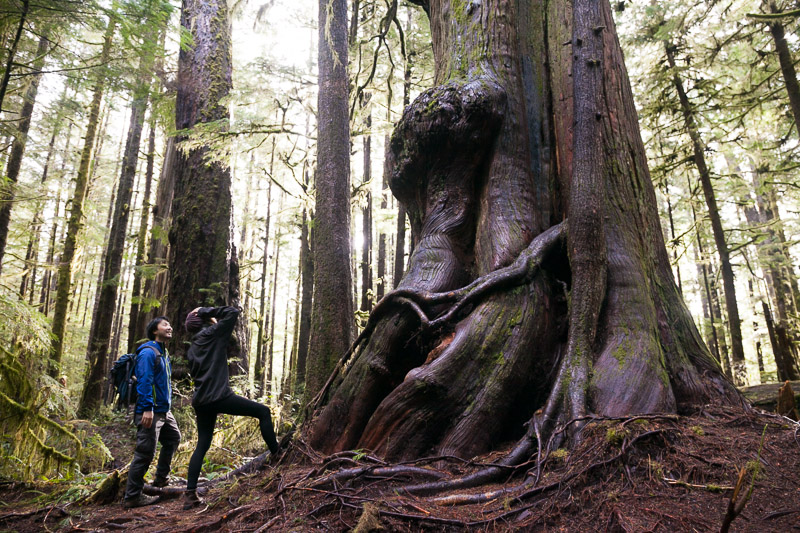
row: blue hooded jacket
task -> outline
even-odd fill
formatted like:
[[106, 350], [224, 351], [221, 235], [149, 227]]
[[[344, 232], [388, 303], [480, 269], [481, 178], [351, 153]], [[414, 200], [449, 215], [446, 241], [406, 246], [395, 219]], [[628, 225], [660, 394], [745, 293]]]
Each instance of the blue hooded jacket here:
[[137, 381], [137, 391], [138, 395], [135, 412], [140, 413], [151, 411], [158, 413], [165, 413], [169, 411], [171, 406], [171, 365], [168, 353], [165, 347], [155, 341], [149, 341], [138, 347], [135, 374]]

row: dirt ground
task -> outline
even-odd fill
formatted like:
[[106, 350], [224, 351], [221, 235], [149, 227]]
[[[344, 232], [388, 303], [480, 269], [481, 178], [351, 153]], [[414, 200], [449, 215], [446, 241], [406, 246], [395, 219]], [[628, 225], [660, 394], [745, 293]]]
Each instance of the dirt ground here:
[[[180, 494], [166, 495], [155, 505], [126, 511], [118, 499], [104, 506], [71, 500], [69, 489], [13, 484], [0, 484], [0, 531], [160, 531], [169, 532], [440, 531], [690, 532], [720, 531], [733, 497], [741, 468], [744, 474], [734, 504], [743, 502], [752, 488], [750, 498], [729, 528], [736, 532], [786, 532], [800, 529], [800, 437], [796, 423], [759, 412], [744, 413], [710, 407], [687, 417], [653, 417], [596, 421], [587, 426], [584, 442], [574, 451], [556, 450], [538, 467], [534, 460], [497, 483], [425, 496], [408, 494], [403, 488], [436, 478], [449, 479], [473, 472], [501, 458], [502, 450], [467, 462], [448, 457], [397, 465], [385, 464], [368, 454], [351, 452], [324, 457], [312, 452], [298, 436], [279, 460], [252, 474], [239, 476], [210, 488], [203, 508], [183, 512]], [[453, 505], [453, 499], [468, 496], [473, 503]]]

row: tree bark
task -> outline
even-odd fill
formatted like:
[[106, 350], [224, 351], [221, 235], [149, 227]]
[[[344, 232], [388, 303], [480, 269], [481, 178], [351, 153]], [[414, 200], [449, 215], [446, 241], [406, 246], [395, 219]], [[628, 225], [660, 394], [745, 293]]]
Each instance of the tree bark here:
[[[27, 142], [30, 125], [41, 79], [43, 75], [43, 67], [50, 44], [47, 35], [42, 35], [39, 40], [35, 58], [32, 66], [33, 70], [30, 76], [29, 84], [24, 94], [22, 107], [17, 124], [10, 155], [6, 167], [5, 177], [0, 182], [0, 269], [2, 266], [2, 262], [7, 242], [11, 213], [15, 196], [15, 191]], [[25, 1], [25, 10], [27, 11], [27, 1]], [[0, 99], [0, 107], [2, 104], [2, 99]]]
[[[263, 255], [261, 265], [259, 312], [257, 320], [257, 333], [256, 358], [254, 372], [255, 377], [254, 381], [257, 397], [267, 393], [266, 384], [266, 332], [269, 325], [267, 303], [269, 294], [268, 289], [268, 250], [271, 220], [271, 202], [272, 182], [270, 178], [267, 190], [267, 212], [264, 222]], [[272, 175], [272, 165], [274, 161], [275, 142], [273, 137], [273, 147], [270, 166], [270, 175]]]
[[683, 83], [676, 70], [673, 47], [666, 41], [665, 46], [668, 63], [673, 72], [673, 83], [678, 94], [686, 128], [692, 142], [694, 162], [698, 171], [708, 211], [715, 243], [720, 260], [728, 323], [731, 337], [731, 344], [733, 372], [734, 381], [739, 385], [747, 385], [747, 377], [741, 329], [741, 322], [737, 305], [733, 270], [730, 260], [730, 251], [727, 244], [718, 209], [710, 173], [705, 158], [705, 149], [696, 123], [694, 111], [683, 87]]
[[371, 114], [368, 114], [365, 120], [365, 127], [367, 131], [363, 141], [363, 157], [364, 165], [363, 184], [367, 187], [366, 196], [366, 204], [362, 209], [362, 230], [363, 244], [361, 258], [361, 277], [362, 281], [360, 310], [368, 313], [372, 307], [372, 298], [370, 294], [372, 289], [372, 196], [369, 188], [371, 179], [371, 136], [369, 132], [371, 125]]
[[[18, 23], [14, 37], [8, 50], [8, 55], [2, 79], [0, 81], [0, 114], [2, 114], [5, 94], [6, 94], [16, 53], [23, 29], [27, 20], [30, 4], [30, 0], [22, 0]], [[2, 256], [0, 253], [0, 260]]]
[[157, 315], [163, 314], [164, 310], [162, 303], [166, 298], [168, 290], [168, 273], [166, 269], [169, 250], [169, 245], [167, 237], [171, 223], [172, 201], [174, 190], [174, 165], [176, 156], [175, 136], [167, 139], [153, 210], [152, 236], [150, 240], [147, 263], [148, 267], [154, 270], [154, 274], [146, 278], [142, 293], [146, 303], [140, 307], [140, 313], [134, 331], [142, 332], [146, 324]]
[[[30, 286], [31, 304], [36, 280], [36, 276], [41, 228], [43, 223], [42, 216], [42, 210], [43, 206], [42, 202], [37, 202], [36, 210], [31, 225], [31, 234], [26, 252], [25, 265], [24, 271], [20, 285], [20, 298], [24, 300]], [[56, 120], [48, 146], [47, 153], [43, 167], [42, 176], [40, 181], [40, 185], [44, 186], [46, 182], [55, 146], [55, 142], [61, 127], [63, 120], [63, 116], [59, 115]]]
[[301, 298], [297, 345], [296, 373], [294, 390], [304, 390], [311, 323], [312, 302], [314, 279], [314, 264], [310, 245], [313, 235], [310, 229], [307, 209], [304, 207], [302, 215], [300, 260], [301, 266], [301, 279], [302, 283]]
[[[175, 161], [175, 187], [172, 208], [173, 221], [169, 233], [169, 292], [166, 305], [169, 316], [174, 323], [182, 325], [188, 313], [199, 305], [239, 305], [238, 259], [236, 255], [231, 220], [231, 176], [227, 163], [208, 159], [209, 151], [206, 146], [195, 148], [180, 148]], [[179, 56], [176, 113], [176, 126], [180, 133], [177, 144], [187, 139], [187, 133], [198, 128], [225, 131], [228, 127], [229, 113], [224, 101], [231, 89], [231, 41], [227, 3], [223, 0], [184, 0], [181, 14], [181, 25], [192, 37], [191, 46], [182, 47]], [[247, 368], [246, 349], [242, 341], [245, 322], [241, 320], [228, 347], [228, 360], [238, 360], [241, 368]], [[172, 349], [178, 361], [184, 359], [190, 338], [183, 328], [177, 328], [177, 334], [173, 334]], [[178, 375], [182, 374], [180, 365], [176, 365]]]
[[306, 367], [306, 399], [312, 398], [322, 387], [341, 354], [346, 352], [353, 338], [354, 324], [350, 232], [350, 195], [348, 86], [347, 13], [347, 0], [319, 0], [319, 43], [318, 60], [319, 70], [317, 160], [313, 250], [314, 264], [314, 282], [310, 336]]
[[[775, 46], [790, 106], [795, 122], [795, 126], [800, 134], [800, 85], [798, 82], [793, 60], [785, 35], [784, 27], [780, 19], [767, 24]], [[780, 13], [774, 2], [770, 2], [770, 13]]]
[[136, 251], [134, 263], [133, 282], [128, 327], [127, 352], [133, 353], [138, 340], [143, 338], [145, 332], [139, 330], [138, 325], [141, 304], [143, 303], [142, 281], [143, 277], [142, 268], [145, 262], [145, 251], [147, 244], [147, 239], [149, 223], [149, 216], [151, 208], [150, 197], [154, 170], [155, 148], [155, 115], [151, 114], [149, 129], [148, 150], [146, 158], [145, 183], [137, 241]]
[[[89, 186], [89, 167], [100, 115], [100, 109], [107, 76], [103, 70], [97, 70], [92, 100], [89, 109], [89, 117], [73, 195], [70, 203], [71, 207], [63, 249], [58, 267], [58, 287], [53, 318], [50, 376], [55, 377], [59, 374], [63, 351], [72, 278], [73, 261], [77, 248], [77, 238], [83, 224], [83, 208]], [[100, 61], [103, 66], [108, 62], [116, 24], [113, 19], [109, 19], [104, 37]]]
[[448, 0], [421, 2], [431, 18], [436, 86], [424, 92], [405, 111], [391, 138], [390, 187], [409, 213], [415, 247], [406, 273], [398, 288], [376, 305], [368, 324], [311, 407], [324, 403], [310, 422], [309, 442], [325, 452], [364, 447], [391, 459], [443, 453], [472, 458], [512, 438], [519, 442], [508, 462], [526, 461], [539, 432], [585, 413], [612, 416], [660, 412], [685, 412], [712, 400], [742, 406], [743, 400], [708, 352], [677, 289], [666, 249], [629, 85], [608, 2], [569, 3], [495, 0], [466, 5]]

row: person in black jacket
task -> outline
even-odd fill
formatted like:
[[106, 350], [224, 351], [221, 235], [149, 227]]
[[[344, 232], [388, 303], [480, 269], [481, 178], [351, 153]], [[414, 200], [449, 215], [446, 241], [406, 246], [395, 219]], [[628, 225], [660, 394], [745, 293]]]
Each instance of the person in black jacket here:
[[204, 457], [211, 445], [217, 415], [221, 413], [258, 418], [262, 436], [273, 456], [280, 452], [280, 447], [276, 439], [268, 407], [235, 394], [229, 384], [227, 348], [240, 311], [233, 307], [198, 307], [188, 314], [185, 323], [186, 330], [194, 335], [187, 355], [190, 373], [194, 381], [195, 387], [192, 404], [196, 414], [198, 437], [198, 442], [189, 463], [187, 481], [187, 487], [184, 499], [184, 510], [204, 503], [197, 493], [197, 484]]

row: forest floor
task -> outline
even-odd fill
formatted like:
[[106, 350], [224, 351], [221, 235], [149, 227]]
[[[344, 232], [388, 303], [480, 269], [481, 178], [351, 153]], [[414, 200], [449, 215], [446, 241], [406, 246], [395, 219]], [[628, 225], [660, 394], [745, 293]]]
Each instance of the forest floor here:
[[[800, 438], [797, 423], [759, 411], [739, 412], [710, 406], [693, 415], [681, 417], [659, 416], [593, 422], [586, 427], [584, 441], [574, 451], [556, 450], [537, 468], [535, 461], [502, 482], [433, 496], [414, 496], [403, 491], [404, 486], [430, 480], [419, 468], [450, 476], [464, 475], [500, 458], [500, 451], [468, 461], [447, 457], [397, 465], [386, 464], [367, 454], [351, 452], [324, 457], [314, 453], [297, 437], [280, 457], [256, 472], [215, 484], [206, 494], [206, 507], [184, 512], [179, 494], [165, 496], [152, 506], [130, 510], [123, 509], [118, 491], [110, 504], [90, 504], [69, 498], [67, 489], [43, 485], [0, 484], [0, 531], [137, 531], [192, 532], [215, 531], [248, 532], [359, 531], [552, 531], [661, 532], [720, 531], [731, 502], [741, 505], [752, 488], [749, 500], [731, 525], [730, 531], [777, 532], [800, 530]], [[454, 505], [452, 499], [468, 494], [476, 503]], [[115, 450], [129, 450], [118, 434]], [[734, 491], [741, 470], [740, 491]]]

